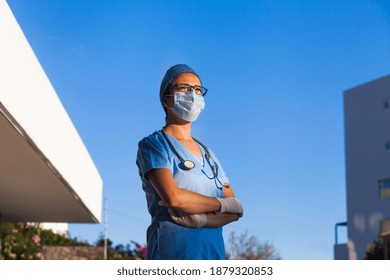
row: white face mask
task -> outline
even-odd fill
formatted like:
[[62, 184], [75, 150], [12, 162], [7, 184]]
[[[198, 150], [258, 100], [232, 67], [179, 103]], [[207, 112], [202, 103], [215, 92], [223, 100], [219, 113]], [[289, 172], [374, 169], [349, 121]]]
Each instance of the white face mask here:
[[191, 93], [178, 92], [174, 92], [173, 97], [174, 95], [174, 104], [173, 108], [171, 108], [174, 113], [183, 120], [191, 122], [195, 121], [198, 117], [201, 111], [205, 108], [205, 104], [203, 96], [195, 93], [193, 90]]

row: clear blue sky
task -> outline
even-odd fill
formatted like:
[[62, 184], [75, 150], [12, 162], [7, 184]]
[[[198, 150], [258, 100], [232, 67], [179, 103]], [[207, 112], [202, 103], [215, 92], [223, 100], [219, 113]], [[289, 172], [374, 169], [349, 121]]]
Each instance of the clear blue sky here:
[[[271, 241], [284, 259], [333, 259], [334, 223], [346, 220], [343, 108], [343, 91], [390, 73], [390, 1], [359, 0], [281, 1], [172, 1], [7, 0], [13, 12], [89, 151], [104, 181], [104, 195], [108, 202], [108, 234], [114, 244], [127, 244], [131, 239], [145, 244], [145, 232], [150, 220], [135, 162], [138, 140], [164, 126], [164, 116], [158, 96], [160, 82], [167, 69], [176, 63], [187, 63], [198, 72], [209, 91], [206, 98], [206, 108], [194, 125], [193, 134], [213, 149], [224, 166], [235, 192], [245, 206], [245, 217], [238, 222], [224, 227], [225, 238], [232, 230], [239, 234], [245, 231], [263, 241]], [[94, 242], [103, 231], [103, 225], [71, 224], [70, 236]], [[346, 232], [340, 231], [340, 242], [346, 241]]]

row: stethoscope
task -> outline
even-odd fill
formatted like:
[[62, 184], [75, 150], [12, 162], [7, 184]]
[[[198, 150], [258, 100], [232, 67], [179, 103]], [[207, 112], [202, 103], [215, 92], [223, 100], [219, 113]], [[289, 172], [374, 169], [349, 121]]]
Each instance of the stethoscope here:
[[[203, 143], [196, 139], [196, 138], [192, 137], [192, 139], [202, 147], [206, 153], [205, 154], [205, 158], [211, 169], [213, 174], [213, 177], [209, 177], [203, 170], [203, 173], [210, 179], [216, 179], [223, 187], [228, 188], [231, 186], [222, 184], [218, 178], [217, 174], [218, 166], [214, 159], [212, 159], [211, 155], [208, 149]], [[184, 170], [190, 170], [194, 168], [195, 167], [195, 163], [194, 162], [190, 160], [186, 160], [179, 154], [164, 131], [165, 130], [161, 130], [164, 137], [167, 142], [172, 150], [179, 159], [181, 162]], [[214, 162], [215, 166], [211, 164], [210, 159]]]

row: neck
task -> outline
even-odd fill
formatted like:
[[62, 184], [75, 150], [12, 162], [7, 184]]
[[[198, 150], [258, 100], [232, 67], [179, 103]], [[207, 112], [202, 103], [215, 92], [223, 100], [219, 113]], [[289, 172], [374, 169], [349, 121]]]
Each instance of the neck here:
[[191, 131], [191, 122], [183, 124], [169, 123], [168, 121], [165, 127], [164, 126], [164, 131], [168, 133], [174, 137], [179, 140], [192, 140]]

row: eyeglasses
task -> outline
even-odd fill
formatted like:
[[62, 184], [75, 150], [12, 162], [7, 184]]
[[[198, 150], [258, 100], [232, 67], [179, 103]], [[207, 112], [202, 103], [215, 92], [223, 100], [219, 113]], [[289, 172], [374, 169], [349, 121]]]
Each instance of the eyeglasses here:
[[205, 96], [208, 90], [208, 89], [202, 86], [197, 86], [199, 85], [192, 86], [188, 84], [176, 84], [171, 86], [171, 88], [175, 88], [179, 91], [187, 94], [192, 93], [190, 92], [195, 91], [196, 94], [200, 95]]

